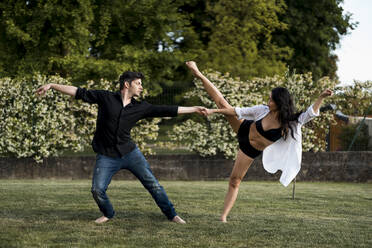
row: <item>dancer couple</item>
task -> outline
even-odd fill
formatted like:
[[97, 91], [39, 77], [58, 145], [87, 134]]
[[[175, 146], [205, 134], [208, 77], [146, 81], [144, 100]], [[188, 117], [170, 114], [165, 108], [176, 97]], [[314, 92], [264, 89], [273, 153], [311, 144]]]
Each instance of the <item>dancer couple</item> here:
[[98, 223], [103, 223], [113, 218], [115, 213], [106, 192], [113, 176], [121, 169], [126, 169], [135, 175], [149, 192], [165, 216], [171, 221], [182, 224], [186, 223], [176, 212], [165, 191], [153, 174], [147, 161], [130, 136], [130, 131], [139, 120], [149, 117], [173, 117], [179, 114], [197, 113], [203, 115], [218, 113], [224, 114], [232, 128], [237, 134], [240, 148], [230, 177], [228, 190], [225, 199], [221, 221], [224, 223], [237, 197], [239, 185], [255, 157], [263, 152], [263, 160], [264, 168], [269, 172], [274, 173], [279, 169], [283, 171], [280, 180], [286, 187], [300, 170], [301, 156], [301, 126], [312, 118], [319, 114], [319, 108], [324, 98], [333, 94], [328, 88], [319, 97], [314, 104], [303, 113], [295, 113], [294, 104], [288, 91], [284, 88], [276, 88], [272, 90], [268, 104], [244, 108], [233, 108], [224, 98], [218, 89], [199, 71], [195, 62], [190, 61], [185, 63], [193, 74], [203, 82], [204, 88], [217, 105], [218, 109], [208, 109], [199, 106], [187, 107], [156, 105], [149, 104], [145, 101], [137, 101], [134, 97], [139, 97], [143, 89], [142, 84], [143, 74], [136, 72], [125, 72], [119, 77], [120, 91], [114, 92], [103, 90], [89, 90], [73, 86], [50, 84], [44, 85], [36, 90], [37, 95], [44, 95], [50, 88], [92, 104], [98, 104], [98, 113], [95, 134], [92, 143], [93, 150], [97, 153], [91, 188], [92, 195], [103, 215], [94, 221]]

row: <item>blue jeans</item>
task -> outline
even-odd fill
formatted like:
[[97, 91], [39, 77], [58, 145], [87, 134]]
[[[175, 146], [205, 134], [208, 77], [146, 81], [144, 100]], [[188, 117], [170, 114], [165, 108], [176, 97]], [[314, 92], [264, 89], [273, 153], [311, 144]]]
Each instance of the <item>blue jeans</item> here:
[[96, 202], [103, 215], [111, 219], [115, 213], [106, 193], [107, 188], [111, 181], [113, 175], [122, 169], [127, 169], [135, 175], [152, 196], [156, 203], [169, 220], [173, 219], [177, 215], [172, 203], [169, 200], [166, 193], [153, 174], [148, 163], [137, 146], [134, 150], [120, 158], [114, 158], [99, 154], [97, 154], [96, 163], [93, 175], [92, 186], [91, 191]]

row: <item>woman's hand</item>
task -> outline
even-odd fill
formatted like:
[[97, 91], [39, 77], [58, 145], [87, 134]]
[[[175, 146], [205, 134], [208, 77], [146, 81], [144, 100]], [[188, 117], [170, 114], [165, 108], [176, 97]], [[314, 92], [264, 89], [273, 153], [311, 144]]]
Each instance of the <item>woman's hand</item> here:
[[319, 113], [319, 110], [322, 103], [324, 99], [325, 98], [333, 95], [333, 91], [329, 89], [327, 89], [323, 91], [313, 105], [313, 109], [315, 113]]
[[195, 106], [195, 112], [201, 115], [206, 116], [216, 113], [220, 113], [229, 115], [233, 115], [235, 114], [235, 110], [232, 114], [231, 112], [230, 114], [231, 110], [225, 109], [210, 109], [200, 106]]
[[205, 112], [205, 116], [206, 116], [216, 113], [215, 109], [206, 109]]
[[323, 91], [320, 96], [321, 98], [325, 98], [333, 95], [333, 91], [329, 89], [327, 89]]
[[195, 112], [200, 114], [204, 116], [208, 116], [214, 114], [214, 113], [218, 113], [227, 114], [225, 113], [229, 111], [226, 109], [222, 110], [224, 109], [210, 109], [200, 106], [197, 106], [193, 108], [196, 108]]
[[195, 106], [194, 109], [195, 107], [195, 112], [201, 115], [206, 116], [208, 115], [208, 109], [204, 107], [200, 106]]
[[203, 107], [201, 107], [200, 112], [200, 114], [204, 116], [208, 116], [214, 113], [216, 113], [215, 109], [210, 109]]

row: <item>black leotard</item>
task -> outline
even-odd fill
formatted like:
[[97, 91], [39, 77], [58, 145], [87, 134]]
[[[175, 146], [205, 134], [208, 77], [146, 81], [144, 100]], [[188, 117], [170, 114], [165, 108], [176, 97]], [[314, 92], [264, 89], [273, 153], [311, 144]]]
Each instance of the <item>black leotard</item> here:
[[261, 119], [257, 121], [256, 122], [256, 128], [257, 130], [262, 136], [271, 141], [274, 142], [281, 138], [282, 136], [282, 130], [281, 128], [271, 129], [264, 131], [262, 125], [262, 119]]
[[[261, 151], [256, 149], [250, 144], [249, 137], [249, 133], [251, 124], [255, 122], [251, 120], [244, 120], [241, 124], [239, 128], [237, 138], [238, 136], [239, 147], [246, 155], [252, 158], [254, 158], [258, 156], [263, 152]], [[262, 127], [262, 119], [261, 119], [257, 121], [256, 122], [256, 128], [259, 133], [264, 137], [269, 140], [273, 142], [281, 138], [282, 130], [281, 128], [273, 129], [271, 129], [264, 131]]]

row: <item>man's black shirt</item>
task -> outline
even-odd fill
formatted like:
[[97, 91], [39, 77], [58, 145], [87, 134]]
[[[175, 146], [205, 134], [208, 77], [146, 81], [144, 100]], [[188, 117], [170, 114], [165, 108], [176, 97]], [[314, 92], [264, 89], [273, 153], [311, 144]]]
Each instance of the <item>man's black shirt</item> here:
[[122, 97], [120, 92], [114, 92], [103, 90], [87, 90], [79, 87], [74, 98], [93, 104], [98, 104], [98, 114], [96, 126], [96, 129], [92, 143], [93, 150], [97, 153], [112, 157], [121, 157], [133, 150], [136, 146], [132, 139], [131, 140], [130, 132], [136, 122], [144, 118], [151, 117], [172, 117], [177, 116], [178, 106], [153, 105], [145, 101], [140, 102], [132, 98], [131, 103], [123, 107]]

